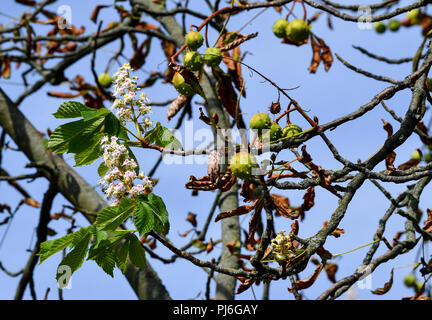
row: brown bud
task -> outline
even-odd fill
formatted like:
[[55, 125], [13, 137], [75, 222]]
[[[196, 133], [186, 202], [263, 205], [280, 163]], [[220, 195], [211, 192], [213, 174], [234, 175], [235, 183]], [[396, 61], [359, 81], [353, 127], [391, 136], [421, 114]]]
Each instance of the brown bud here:
[[277, 103], [272, 103], [270, 107], [270, 112], [273, 114], [277, 114], [281, 111], [281, 107], [279, 102], [275, 102]]

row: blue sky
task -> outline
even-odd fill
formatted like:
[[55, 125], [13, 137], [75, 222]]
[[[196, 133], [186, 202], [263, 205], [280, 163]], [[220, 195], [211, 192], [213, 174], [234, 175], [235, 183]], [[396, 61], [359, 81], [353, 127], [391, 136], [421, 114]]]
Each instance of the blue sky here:
[[[367, 102], [389, 84], [370, 79], [349, 70], [336, 59], [330, 71], [325, 73], [322, 64], [315, 75], [307, 71], [312, 55], [310, 46], [295, 47], [282, 44], [272, 33], [271, 26], [280, 15], [270, 8], [244, 29], [243, 33], [259, 32], [259, 37], [242, 44], [242, 52], [248, 52], [245, 62], [269, 77], [282, 88], [300, 87], [288, 93], [310, 114], [318, 116], [321, 124], [355, 110]], [[372, 30], [362, 30], [354, 23], [349, 23], [333, 18], [334, 31], [328, 29], [324, 13], [312, 26], [312, 32], [326, 41], [333, 53], [337, 53], [354, 65], [378, 74], [401, 80], [411, 72], [411, 64], [389, 65], [367, 58], [351, 47], [357, 45], [389, 58], [401, 58], [413, 56], [422, 40], [419, 27], [401, 28], [399, 32], [379, 35]], [[170, 216], [171, 226], [170, 237], [179, 247], [190, 239], [177, 236], [191, 227], [185, 220], [189, 211], [197, 214], [198, 227], [203, 225], [215, 194], [200, 192], [200, 197], [192, 197], [184, 187], [190, 175], [205, 176], [207, 171], [206, 165], [187, 164], [177, 165], [162, 164], [153, 178], [161, 178], [154, 192], [165, 200]], [[334, 254], [347, 251], [371, 241], [378, 222], [388, 207], [388, 200], [370, 183], [366, 183], [353, 200], [340, 226], [347, 232], [338, 239], [329, 238], [325, 247]], [[359, 158], [363, 160], [373, 154], [383, 143], [387, 134], [382, 128], [381, 118], [398, 128], [397, 124], [379, 105], [374, 110], [360, 119], [343, 126], [327, 134], [343, 157], [355, 162]], [[64, 299], [136, 299], [135, 295], [124, 276], [117, 270], [113, 279], [106, 274], [92, 261], [88, 261], [72, 277], [72, 289], [64, 291]], [[22, 268], [30, 254], [25, 250], [31, 247], [32, 235], [38, 220], [39, 210], [23, 206], [14, 218], [0, 251], [0, 261], [12, 272]], [[166, 265], [153, 260], [149, 260], [174, 299], [194, 298], [201, 292], [199, 298], [203, 298], [206, 278], [206, 273], [185, 260], [178, 259], [175, 265]], [[57, 87], [45, 86], [22, 103], [21, 110], [39, 130], [53, 129], [62, 123], [51, 115], [64, 100], [46, 96], [47, 91], [69, 92], [68, 84]], [[241, 101], [241, 109], [247, 122], [254, 113], [266, 111], [271, 102], [277, 99], [277, 91], [257, 75], [244, 70], [247, 98]], [[300, 237], [309, 237], [318, 231], [337, 206], [337, 198], [324, 189], [316, 189], [315, 207], [308, 212], [304, 221], [300, 223]], [[59, 253], [36, 268], [35, 283], [38, 296], [42, 298], [47, 288], [51, 288], [49, 299], [57, 299], [55, 273], [61, 258]], [[67, 4], [72, 8], [72, 23], [78, 26], [85, 25], [88, 33], [96, 31], [97, 26], [88, 20], [96, 2], [78, 0], [73, 1], [59, 1], [58, 5]], [[384, 296], [372, 296], [369, 290], [362, 290], [355, 286], [357, 298], [365, 299], [397, 299], [413, 293], [402, 285], [403, 278], [412, 268], [395, 269], [393, 288]], [[372, 277], [372, 289], [382, 287], [389, 279], [391, 267], [407, 266], [415, 261], [418, 248], [378, 268]], [[342, 168], [319, 138], [307, 142], [307, 148], [316, 163], [325, 168]], [[339, 267], [337, 279], [352, 273], [362, 260], [368, 248], [364, 248], [342, 256], [335, 260]], [[152, 40], [153, 48], [144, 68], [135, 74], [144, 80], [150, 71], [164, 71], [165, 63], [158, 41]], [[3, 166], [12, 175], [32, 171], [23, 167], [29, 161], [19, 153], [6, 149]], [[20, 74], [24, 69], [13, 70], [11, 81], [0, 80], [0, 86], [15, 100], [25, 87], [11, 83], [21, 82]], [[0, 299], [12, 299], [19, 279], [0, 274]], [[164, 101], [177, 95], [171, 86], [157, 85], [145, 91], [153, 101]], [[396, 164], [404, 163], [421, 143], [414, 135], [397, 150]], [[410, 91], [405, 90], [386, 102], [399, 115], [403, 115], [409, 103]], [[71, 78], [80, 74], [91, 80], [90, 59], [84, 59], [66, 71], [66, 76]], [[7, 202], [14, 208], [22, 197], [4, 183], [0, 183], [0, 203]], [[332, 284], [322, 273], [313, 287], [304, 291], [305, 298], [315, 298]], [[290, 286], [287, 281], [278, 281], [271, 286], [271, 299], [292, 299], [286, 288]], [[143, 171], [150, 170], [158, 156], [156, 151], [136, 151]], [[117, 47], [117, 43], [98, 51], [96, 70], [103, 72], [107, 61]], [[22, 183], [35, 199], [40, 200], [47, 186], [46, 180], [39, 180], [33, 183]], [[98, 178], [96, 170], [99, 160], [92, 165], [76, 169], [95, 188]], [[403, 229], [404, 219], [393, 215], [384, 234], [390, 241], [396, 232]], [[167, 123], [166, 108], [154, 107], [152, 119], [168, 127], [174, 126], [177, 118]], [[3, 15], [17, 16], [27, 8], [9, 0], [0, 11]], [[253, 11], [233, 17], [228, 26], [229, 30], [237, 30], [257, 12]], [[286, 196], [295, 204], [301, 204], [303, 192], [278, 190], [274, 192]], [[99, 17], [106, 24], [118, 18], [111, 9], [103, 9]], [[430, 193], [432, 188], [428, 185], [422, 197], [422, 209], [432, 207]], [[52, 221], [49, 226], [62, 235], [69, 225], [61, 221]], [[276, 230], [289, 229], [292, 222], [279, 217], [276, 221]], [[208, 235], [217, 240], [220, 236], [220, 225], [213, 223]], [[67, 202], [58, 195], [52, 212], [58, 212]], [[203, 124], [196, 120], [199, 106], [193, 103], [194, 117], [193, 124], [196, 129], [203, 128]], [[394, 197], [405, 189], [400, 185], [387, 185]], [[219, 255], [221, 249], [219, 244], [210, 255], [200, 255], [203, 260]], [[298, 116], [293, 116], [292, 121], [307, 129], [307, 123]], [[315, 268], [312, 264], [301, 274], [301, 278], [307, 278]], [[291, 160], [293, 156], [288, 150], [280, 154], [279, 159]], [[238, 296], [239, 299], [254, 299], [250, 290]], [[166, 257], [172, 255], [160, 246], [157, 252]], [[0, 22], [5, 26], [11, 19], [1, 15]], [[249, 216], [239, 219], [246, 230]], [[260, 297], [262, 286], [254, 286], [255, 293]], [[86, 226], [86, 220], [77, 216], [79, 225]], [[73, 165], [72, 155], [64, 155], [67, 162]], [[382, 254], [387, 249], [382, 245], [376, 255]], [[7, 228], [0, 225], [0, 239]], [[217, 35], [209, 31], [209, 39], [216, 39]], [[111, 1], [100, 0], [96, 4], [110, 4]], [[188, 23], [198, 24], [200, 20], [192, 19]], [[315, 10], [309, 9], [307, 14], [311, 17]], [[294, 13], [301, 15], [300, 6]], [[108, 71], [115, 73], [116, 65]], [[31, 298], [27, 289], [25, 299]], [[287, 100], [281, 100], [282, 106], [287, 104]], [[384, 169], [381, 163], [376, 169]], [[401, 1], [402, 6], [410, 1]], [[151, 18], [142, 18], [151, 23]], [[145, 38], [138, 35], [140, 42]], [[132, 55], [128, 49], [126, 55]]]

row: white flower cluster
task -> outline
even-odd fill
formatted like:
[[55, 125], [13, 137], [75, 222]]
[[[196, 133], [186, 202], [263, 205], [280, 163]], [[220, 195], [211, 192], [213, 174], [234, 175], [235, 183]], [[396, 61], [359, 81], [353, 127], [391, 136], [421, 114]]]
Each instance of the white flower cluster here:
[[[129, 121], [133, 121], [138, 123], [144, 131], [145, 131], [152, 127], [153, 123], [147, 115], [151, 113], [150, 100], [145, 93], [137, 94], [142, 89], [137, 86], [138, 77], [129, 75], [132, 70], [130, 64], [126, 62], [113, 76], [114, 88], [113, 93], [116, 98], [113, 104], [112, 108], [117, 109], [117, 115], [122, 122], [125, 123]], [[143, 120], [139, 121], [142, 116]]]
[[[149, 193], [152, 191], [153, 185], [149, 177], [142, 172], [137, 175], [136, 172], [137, 164], [134, 159], [129, 157], [128, 149], [125, 146], [118, 143], [118, 138], [114, 137], [109, 138], [106, 136], [100, 141], [104, 152], [103, 159], [105, 166], [109, 168], [105, 176], [98, 181], [108, 199], [114, 198], [112, 205], [118, 205], [120, 199], [129, 196], [134, 199], [140, 194]], [[144, 182], [141, 184], [134, 185], [134, 181], [138, 178]]]

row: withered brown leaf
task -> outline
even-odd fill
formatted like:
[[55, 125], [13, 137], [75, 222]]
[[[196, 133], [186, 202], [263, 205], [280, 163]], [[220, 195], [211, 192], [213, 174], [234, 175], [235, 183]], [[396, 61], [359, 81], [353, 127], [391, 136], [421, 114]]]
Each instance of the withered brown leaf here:
[[326, 72], [330, 69], [334, 60], [330, 49], [324, 41], [325, 40], [319, 39], [320, 44], [322, 49], [321, 56], [322, 59], [324, 63], [324, 67]]
[[214, 246], [214, 244], [212, 239], [211, 237], [206, 247], [206, 252], [209, 253], [213, 250]]
[[316, 73], [318, 67], [322, 59], [321, 54], [321, 47], [318, 41], [313, 37], [311, 37], [311, 45], [313, 54], [311, 63], [308, 69], [310, 72], [311, 73]]
[[393, 279], [394, 271], [392, 268], [391, 273], [391, 275], [389, 281], [386, 283], [385, 283], [383, 288], [379, 288], [370, 292], [373, 294], [378, 295], [383, 295], [388, 292], [391, 288], [393, 284]]
[[[403, 170], [407, 170], [413, 167], [417, 167], [421, 160], [412, 158], [411, 159], [402, 164], [398, 166], [398, 170], [405, 171]], [[416, 148], [416, 151], [419, 153], [420, 157], [421, 159], [423, 155], [421, 150], [418, 148]]]
[[[308, 278], [303, 280], [299, 280], [295, 282], [296, 289], [299, 290], [307, 289], [307, 288], [311, 287], [316, 280], [321, 271], [323, 267], [321, 264], [317, 266], [312, 275]], [[289, 291], [292, 292], [292, 287], [288, 288]]]
[[327, 263], [324, 268], [324, 269], [326, 272], [328, 278], [332, 283], [336, 283], [335, 275], [338, 269], [338, 267], [336, 264], [332, 263]]
[[245, 291], [251, 287], [253, 285], [254, 281], [253, 279], [242, 279], [244, 278], [240, 279], [243, 280], [241, 284], [238, 287], [236, 291], [236, 294], [239, 294]]
[[245, 205], [241, 206], [229, 211], [223, 212], [222, 212], [216, 216], [215, 221], [216, 222], [222, 219], [235, 216], [239, 216], [250, 212], [258, 205], [259, 199], [257, 199], [250, 205]]
[[193, 213], [189, 212], [187, 216], [186, 221], [187, 221], [192, 224], [192, 226], [196, 227], [197, 225], [196, 217], [197, 215]]
[[427, 209], [427, 219], [424, 224], [423, 229], [424, 231], [428, 232], [432, 232], [432, 213], [431, 209]]
[[94, 22], [95, 24], [97, 21], [97, 20], [99, 13], [101, 9], [109, 7], [109, 5], [97, 5], [92, 12], [90, 18], [90, 20]]

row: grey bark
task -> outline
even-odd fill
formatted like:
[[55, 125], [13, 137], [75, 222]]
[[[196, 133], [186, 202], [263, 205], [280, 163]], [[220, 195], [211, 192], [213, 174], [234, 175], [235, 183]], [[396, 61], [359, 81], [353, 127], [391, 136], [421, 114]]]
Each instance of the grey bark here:
[[[90, 185], [73, 169], [60, 157], [54, 154], [50, 154], [45, 148], [43, 144], [42, 138], [39, 133], [13, 103], [0, 87], [0, 124], [8, 135], [13, 139], [19, 148], [33, 164], [38, 165], [40, 171], [50, 182], [55, 184], [56, 189], [69, 201], [76, 207], [88, 212], [97, 212], [108, 205], [91, 185]], [[156, 273], [148, 263], [145, 270], [141, 270], [129, 264], [125, 275], [139, 299], [170, 299], [169, 294]], [[91, 222], [92, 218], [86, 214], [86, 218]]]
[[[226, 244], [234, 240], [240, 241], [240, 225], [238, 217], [231, 217], [233, 218], [223, 219], [221, 223], [222, 243], [222, 255], [221, 266], [228, 268], [239, 269], [238, 258], [229, 251]], [[221, 104], [215, 91], [215, 83], [212, 83], [211, 76], [206, 72], [204, 72], [200, 83], [202, 87], [208, 103], [206, 108], [209, 115], [216, 111], [219, 118], [219, 125], [222, 129], [226, 129], [230, 128], [229, 119], [227, 113]], [[215, 276], [216, 284], [216, 299], [225, 300], [233, 300], [236, 283], [236, 278], [227, 275], [219, 274]], [[179, 49], [184, 43], [184, 36], [183, 29], [173, 16], [155, 16], [154, 18], [163, 26], [175, 43]], [[228, 211], [238, 207], [238, 188], [234, 187], [230, 192], [221, 195], [221, 200], [219, 205], [220, 211]], [[164, 12], [166, 9], [150, 0], [131, 0], [131, 5], [136, 5], [149, 11], [158, 12]]]

